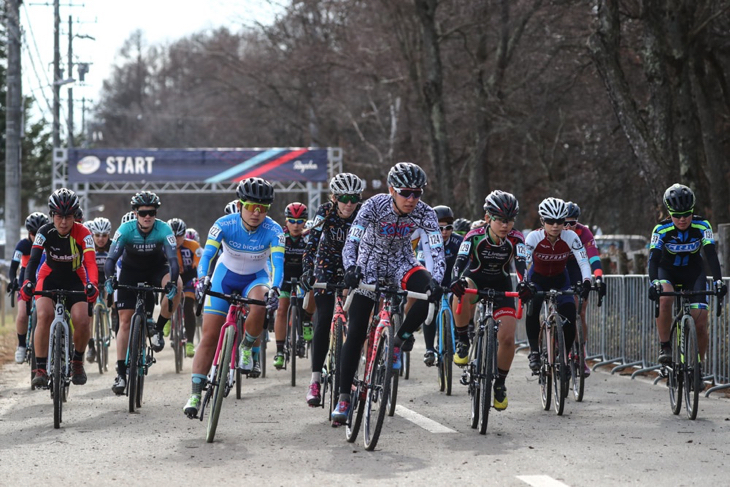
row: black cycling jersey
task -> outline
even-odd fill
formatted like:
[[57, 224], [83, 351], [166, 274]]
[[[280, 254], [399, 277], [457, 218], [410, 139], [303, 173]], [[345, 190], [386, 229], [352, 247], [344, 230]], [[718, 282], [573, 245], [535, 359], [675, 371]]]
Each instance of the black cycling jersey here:
[[303, 272], [302, 269], [303, 258], [306, 250], [306, 242], [303, 236], [294, 237], [287, 231], [285, 231], [284, 277], [284, 280], [288, 280], [292, 278], [299, 278]]
[[703, 268], [702, 261], [699, 250], [704, 248], [705, 256], [714, 280], [720, 280], [722, 276], [711, 226], [708, 221], [697, 215], [694, 215], [688, 230], [681, 231], [676, 227], [670, 218], [663, 220], [654, 228], [651, 239], [649, 261], [649, 277], [651, 281], [659, 279], [659, 268], [675, 273], [688, 274], [701, 273]]

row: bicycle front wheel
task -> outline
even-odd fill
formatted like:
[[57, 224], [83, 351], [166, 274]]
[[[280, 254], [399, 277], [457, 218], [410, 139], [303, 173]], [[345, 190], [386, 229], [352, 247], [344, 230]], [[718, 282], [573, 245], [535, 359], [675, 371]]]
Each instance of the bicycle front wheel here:
[[139, 383], [139, 365], [142, 359], [140, 352], [143, 346], [141, 334], [142, 328], [142, 316], [135, 314], [132, 319], [129, 338], [128, 351], [127, 371], [128, 379], [128, 408], [130, 413], [135, 412]]
[[103, 345], [101, 349], [101, 352], [97, 351], [97, 355], [102, 358], [100, 358], [103, 364], [103, 370], [108, 373], [109, 355], [109, 350], [111, 338], [110, 319], [108, 310], [101, 313], [102, 321], [102, 337]]
[[538, 351], [540, 359], [540, 368], [538, 374], [538, 381], [540, 385], [541, 395], [541, 403], [544, 410], [547, 411], [551, 408], [551, 394], [552, 382], [551, 365], [549, 361], [549, 346], [547, 325], [543, 322], [540, 329], [538, 347]]
[[563, 333], [564, 323], [562, 318], [558, 317], [555, 322], [555, 325], [552, 342], [554, 363], [552, 368], [554, 389], [554, 409], [557, 415], [562, 415], [564, 410], [565, 401], [568, 391], [568, 386], [567, 367], [565, 357], [565, 341]]
[[62, 372], [64, 361], [64, 333], [63, 326], [57, 324], [54, 330], [52, 351], [53, 355], [52, 372], [52, 386], [54, 410], [54, 428], [58, 429], [62, 420], [63, 398], [64, 394], [65, 382]]
[[290, 360], [291, 376], [291, 386], [296, 387], [296, 360], [298, 351], [297, 340], [298, 330], [300, 326], [300, 312], [298, 306], [290, 304], [288, 312], [288, 318], [287, 322], [289, 326], [288, 332], [288, 338], [289, 344], [287, 352]]
[[682, 367], [684, 383], [684, 392], [686, 412], [688, 418], [692, 420], [696, 419], [698, 408], [698, 402], [700, 393], [704, 388], [701, 373], [701, 356], [700, 358], [695, 324], [693, 318], [689, 315], [685, 315], [682, 320], [682, 324], [684, 332], [684, 348], [681, 352], [684, 362]]
[[170, 341], [174, 352], [175, 360], [175, 370], [177, 374], [183, 371], [184, 348], [183, 337], [184, 332], [183, 327], [183, 318], [182, 303], [175, 312], [172, 317]]
[[103, 375], [104, 371], [103, 354], [102, 350], [104, 346], [102, 315], [101, 306], [97, 304], [94, 308], [93, 313], [94, 337], [93, 343], [94, 343], [96, 350], [96, 357], [99, 373]]
[[584, 337], [582, 322], [579, 322], [579, 315], [576, 318], [576, 339], [572, 346], [572, 355], [569, 359], [573, 393], [576, 402], [582, 402], [584, 393], [585, 377], [585, 349], [583, 345], [585, 342], [585, 335]]
[[438, 349], [439, 354], [438, 359], [439, 389], [443, 392], [450, 396], [452, 391], [453, 369], [452, 324], [452, 318], [450, 312], [445, 310], [441, 312], [440, 316], [439, 333], [438, 338], [439, 342]]
[[496, 359], [496, 322], [491, 318], [487, 321], [485, 332], [482, 339], [484, 352], [481, 358], [479, 368], [479, 385], [480, 391], [481, 413], [479, 421], [479, 434], [486, 434], [492, 397], [492, 383], [494, 379], [494, 366]]
[[479, 424], [480, 412], [480, 402], [479, 365], [482, 359], [482, 355], [484, 354], [482, 342], [482, 335], [485, 331], [481, 330], [476, 335], [472, 347], [474, 351], [473, 357], [470, 353], [468, 366], [469, 370], [469, 379], [468, 391], [471, 398], [471, 428], [477, 428]]
[[667, 376], [670, 404], [671, 410], [674, 415], [678, 415], [681, 410], [681, 401], [684, 376], [682, 372], [682, 363], [680, 346], [679, 327], [679, 323], [674, 322], [671, 329], [670, 342], [672, 345], [672, 361], [671, 366], [667, 367], [668, 371]]
[[[364, 443], [366, 450], [371, 451], [376, 447], [382, 427], [387, 407], [393, 372], [393, 327], [388, 326], [381, 328], [381, 333], [377, 342], [372, 367], [365, 404], [364, 423]], [[394, 320], [394, 325], [399, 320]]]
[[234, 345], [234, 329], [230, 326], [226, 328], [222, 348], [222, 352], [215, 375], [214, 382], [209, 386], [215, 388], [212, 397], [212, 403], [207, 426], [206, 442], [212, 443], [214, 440], [228, 378], [230, 367], [231, 357]]

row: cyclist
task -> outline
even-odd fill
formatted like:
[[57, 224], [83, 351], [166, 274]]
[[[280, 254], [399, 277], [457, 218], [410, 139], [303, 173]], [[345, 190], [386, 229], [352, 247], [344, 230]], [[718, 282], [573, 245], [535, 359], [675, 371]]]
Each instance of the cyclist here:
[[[464, 238], [454, 233], [454, 214], [450, 207], [444, 205], [440, 205], [433, 208], [438, 220], [439, 227], [444, 244], [444, 248], [446, 267], [441, 284], [444, 287], [450, 287], [452, 271], [458, 252]], [[426, 348], [424, 356], [424, 363], [428, 366], [434, 366], [436, 354], [434, 347], [436, 328], [433, 321], [428, 324], [424, 324], [423, 331]], [[420, 251], [418, 255], [423, 255]]]
[[[673, 316], [672, 312], [673, 296], [659, 297], [661, 291], [672, 292], [677, 286], [689, 290], [706, 290], [706, 278], [699, 250], [703, 248], [708, 266], [713, 278], [713, 286], [719, 302], [727, 292], [727, 287], [722, 280], [721, 270], [710, 223], [700, 216], [694, 214], [695, 196], [689, 187], [679, 184], [674, 184], [665, 191], [663, 201], [671, 217], [661, 221], [653, 230], [650, 247], [649, 264], [649, 277], [651, 284], [648, 297], [652, 300], [660, 299], [659, 316], [656, 320], [660, 343], [659, 364], [671, 364], [672, 346], [670, 339], [670, 330]], [[692, 296], [691, 313], [695, 322], [701, 362], [707, 350], [709, 338], [707, 328], [708, 314], [706, 296]]]
[[[515, 219], [520, 211], [517, 199], [511, 193], [495, 190], [485, 198], [484, 208], [486, 225], [472, 230], [466, 235], [453, 268], [451, 288], [455, 295], [453, 302], [456, 342], [455, 364], [463, 366], [468, 363], [469, 338], [468, 324], [473, 315], [474, 305], [480, 298], [462, 300], [461, 314], [457, 312], [459, 300], [464, 293], [464, 288], [491, 289], [504, 292], [512, 290], [512, 281], [510, 275], [510, 263], [514, 262], [517, 273], [521, 281], [525, 273], [525, 246], [523, 233], [513, 229]], [[498, 410], [506, 410], [508, 403], [505, 382], [511, 366], [515, 350], [516, 309], [514, 299], [504, 297], [494, 300], [494, 319], [502, 321], [498, 333], [497, 373], [494, 383], [494, 407]]]
[[[112, 227], [110, 221], [106, 218], [102, 217], [98, 217], [88, 221], [85, 224], [93, 236], [95, 248], [96, 262], [98, 273], [98, 282], [105, 282], [104, 265], [111, 245], [110, 236]], [[96, 358], [95, 344], [93, 336], [89, 339], [86, 357], [88, 362], [93, 363]], [[99, 290], [102, 299], [106, 299], [106, 292], [103, 288]]]
[[[38, 229], [45, 225], [50, 221], [44, 213], [38, 212], [33, 212], [26, 218], [25, 225], [28, 235], [26, 238], [22, 238], [17, 244], [13, 256], [9, 270], [9, 284], [7, 290], [8, 294], [18, 291], [20, 287], [19, 282], [24, 282], [25, 269], [30, 258], [31, 250]], [[20, 305], [17, 308], [16, 323], [16, 330], [18, 338], [18, 345], [15, 355], [15, 359], [16, 363], [21, 364], [25, 359], [27, 348], [28, 316], [26, 306]]]
[[[588, 297], [591, 286], [591, 271], [585, 249], [578, 235], [564, 226], [568, 211], [565, 202], [561, 199], [550, 197], [543, 200], [539, 205], [538, 211], [543, 227], [529, 233], [526, 239], [527, 261], [530, 266], [526, 280], [519, 283], [517, 289], [523, 302], [530, 299], [535, 290], [568, 290], [572, 286], [566, 267], [569, 254], [574, 254], [581, 271], [582, 287], [579, 293], [584, 300]], [[538, 349], [539, 331], [539, 316], [543, 298], [535, 297], [528, 308], [526, 319], [526, 330], [531, 351], [528, 356], [529, 366], [533, 372], [539, 370], [540, 360]], [[573, 343], [575, 336], [575, 321], [576, 313], [574, 297], [565, 295], [558, 298], [558, 312], [567, 320], [563, 329], [566, 344]]]
[[[210, 283], [212, 291], [226, 293], [237, 292], [252, 299], [266, 300], [268, 308], [274, 310], [278, 305], [278, 297], [283, 277], [284, 249], [284, 234], [280, 226], [272, 219], [266, 215], [274, 199], [274, 187], [263, 178], [251, 177], [241, 181], [237, 187], [238, 213], [224, 216], [218, 219], [210, 229], [203, 254], [198, 267], [198, 281], [196, 293], [200, 294]], [[212, 364], [221, 328], [226, 319], [229, 305], [225, 300], [213, 297], [206, 297], [201, 340], [193, 360], [192, 373], [192, 394], [182, 411], [190, 418], [197, 416], [201, 394], [206, 382], [206, 374]], [[257, 373], [252, 354], [252, 347], [262, 331], [267, 309], [259, 306], [251, 306], [245, 325], [246, 330], [242, 339], [238, 367], [245, 373]], [[223, 250], [211, 279], [208, 275], [208, 267], [211, 259], [222, 245]], [[267, 267], [270, 258], [272, 263], [272, 276], [270, 280]]]
[[229, 214], [239, 213], [238, 212], [238, 199], [235, 199], [231, 201], [224, 207], [224, 214], [228, 215]]
[[[25, 302], [31, 299], [36, 288], [42, 290], [62, 289], [82, 291], [86, 291], [86, 298], [77, 296], [68, 296], [66, 303], [74, 325], [73, 337], [74, 351], [71, 361], [72, 373], [72, 382], [77, 385], [84, 385], [87, 380], [83, 362], [84, 353], [90, 334], [87, 302], [94, 302], [98, 294], [98, 277], [94, 251], [93, 239], [87, 229], [74, 221], [74, 214], [79, 207], [78, 195], [65, 187], [53, 192], [48, 201], [52, 222], [38, 228], [25, 272], [25, 281], [20, 291], [21, 297]], [[37, 367], [32, 383], [35, 387], [44, 387], [48, 384], [47, 365], [47, 356], [50, 326], [55, 314], [54, 304], [51, 298], [38, 296], [36, 300], [37, 326], [34, 335], [34, 346], [36, 354]], [[45, 250], [46, 260], [40, 267], [36, 284], [36, 269]]]
[[[599, 252], [592, 233], [588, 227], [578, 222], [581, 211], [579, 206], [575, 203], [571, 202], [566, 202], [568, 212], [565, 221], [565, 228], [573, 230], [579, 237], [584, 246], [587, 256], [598, 290], [600, 296], [604, 296], [606, 291], [602, 276], [603, 276], [602, 267]], [[571, 254], [568, 260], [567, 267], [571, 283], [576, 283], [580, 281], [581, 276], [579, 267], [576, 260]], [[584, 300], [581, 307], [578, 311], [581, 318], [581, 324], [583, 331], [583, 335], [587, 342], [588, 330], [586, 318], [587, 300]], [[591, 373], [590, 368], [586, 362], [584, 365], [584, 376], [589, 377]], [[583, 347], [585, 356], [588, 356], [585, 342], [576, 345]], [[574, 297], [577, 304], [578, 302], [578, 297]]]
[[[193, 344], [196, 324], [195, 309], [194, 281], [197, 275], [197, 267], [202, 254], [202, 249], [198, 243], [185, 237], [187, 228], [185, 222], [177, 217], [167, 221], [175, 236], [178, 261], [184, 292], [183, 307], [184, 323], [186, 338], [186, 357], [194, 357], [195, 352]], [[172, 322], [168, 321], [163, 328], [163, 336], [169, 336]]]
[[[105, 263], [105, 288], [110, 295], [113, 291], [114, 271], [120, 256], [122, 261], [118, 282], [125, 285], [136, 285], [142, 281], [152, 286], [164, 287], [166, 293], [160, 301], [160, 312], [155, 326], [147, 331], [152, 334], [151, 343], [154, 351], [159, 352], [164, 348], [163, 327], [170, 318], [171, 313], [168, 309], [168, 301], [173, 300], [172, 310], [176, 309], [181, 298], [178, 290], [182, 285], [179, 274], [175, 237], [170, 227], [166, 222], [156, 219], [157, 211], [161, 204], [160, 198], [154, 192], [142, 191], [135, 194], [131, 199], [131, 205], [137, 218], [121, 225], [114, 236], [110, 252]], [[136, 304], [136, 293], [132, 290], [118, 289], [116, 303], [119, 315], [119, 329], [117, 333], [117, 374], [111, 390], [118, 395], [123, 394], [126, 387], [126, 366], [125, 361], [128, 344], [131, 319], [134, 313]]]
[[453, 225], [453, 232], [462, 237], [464, 237], [470, 230], [471, 225], [471, 221], [464, 218], [459, 218], [454, 220]]
[[[408, 162], [400, 162], [391, 168], [387, 177], [389, 193], [375, 195], [364, 203], [353, 223], [343, 249], [343, 264], [346, 270], [344, 279], [347, 286], [357, 287], [361, 279], [368, 284], [376, 284], [379, 278], [384, 278], [391, 284], [397, 284], [410, 291], [430, 293], [430, 299], [436, 302], [440, 299], [440, 283], [445, 270], [443, 243], [434, 211], [420, 199], [427, 181], [426, 174], [418, 165]], [[340, 395], [338, 404], [332, 414], [332, 420], [339, 423], [345, 423], [350, 407], [350, 391], [367, 331], [370, 315], [377, 301], [377, 296], [372, 293], [356, 289], [349, 311], [348, 335], [342, 349]], [[428, 302], [418, 301], [411, 307], [400, 329], [396, 330], [393, 351], [393, 369], [400, 370], [401, 346], [424, 321], [428, 311]], [[432, 275], [418, 264], [411, 243], [411, 234], [419, 229], [425, 230], [427, 238], [421, 239], [424, 257], [434, 271]]]
[[[302, 283], [306, 289], [315, 281], [336, 284], [340, 284], [344, 271], [342, 261], [342, 251], [346, 237], [359, 210], [365, 183], [353, 173], [339, 173], [331, 179], [329, 185], [331, 195], [330, 200], [320, 205], [314, 218], [303, 262]], [[314, 328], [311, 365], [312, 377], [306, 397], [307, 404], [313, 407], [321, 404], [321, 374], [328, 350], [330, 338], [330, 326], [333, 316], [335, 301], [334, 291], [318, 289], [314, 294], [314, 298], [318, 312]]]
[[[306, 247], [306, 243], [303, 237], [303, 227], [308, 215], [308, 209], [302, 202], [292, 202], [285, 209], [286, 223], [284, 233], [285, 238], [284, 273], [283, 281], [274, 327], [277, 351], [273, 363], [274, 367], [279, 371], [285, 364], [284, 347], [286, 338], [288, 313], [291, 291], [291, 284], [286, 282], [293, 278], [300, 279], [302, 272], [302, 260]], [[303, 358], [305, 351], [305, 342], [312, 341], [311, 313], [303, 309], [302, 324], [302, 336], [299, 343], [291, 345], [297, 348], [291, 352]]]

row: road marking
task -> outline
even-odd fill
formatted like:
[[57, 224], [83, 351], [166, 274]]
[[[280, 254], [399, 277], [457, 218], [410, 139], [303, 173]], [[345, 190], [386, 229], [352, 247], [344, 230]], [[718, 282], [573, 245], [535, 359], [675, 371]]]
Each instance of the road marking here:
[[445, 426], [418, 413], [400, 405], [396, 405], [396, 414], [414, 423], [424, 429], [432, 433], [456, 433], [456, 431]]
[[570, 487], [566, 484], [565, 484], [546, 475], [529, 475], [525, 476], [517, 476], [516, 478], [534, 487]]

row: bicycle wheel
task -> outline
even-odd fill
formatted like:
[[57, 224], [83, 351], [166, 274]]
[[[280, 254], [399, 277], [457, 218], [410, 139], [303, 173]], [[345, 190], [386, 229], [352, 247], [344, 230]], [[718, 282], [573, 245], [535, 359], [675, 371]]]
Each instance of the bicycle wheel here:
[[52, 348], [53, 359], [52, 366], [52, 389], [54, 409], [54, 428], [58, 429], [62, 420], [62, 413], [65, 382], [62, 372], [64, 360], [64, 330], [62, 324], [57, 324], [54, 329]]
[[97, 350], [97, 359], [101, 361], [104, 372], [108, 372], [109, 356], [109, 349], [111, 337], [111, 332], [110, 328], [108, 311], [102, 311], [100, 315], [101, 316], [102, 344], [101, 351]]
[[135, 412], [137, 396], [137, 392], [139, 384], [139, 364], [141, 360], [140, 352], [140, 348], [142, 325], [142, 317], [136, 313], [132, 319], [129, 338], [128, 351], [127, 371], [128, 379], [128, 387], [129, 413]]
[[[352, 383], [357, 385], [351, 391], [351, 403], [350, 414], [346, 426], [346, 440], [351, 443], [355, 442], [363, 420], [365, 405], [365, 395], [367, 391], [364, 381], [357, 379], [365, 376], [365, 367], [366, 361], [363, 355], [358, 362], [358, 369]], [[362, 353], [365, 354], [369, 347], [366, 339]], [[336, 397], [335, 402], [339, 401]]]
[[439, 354], [438, 358], [439, 362], [438, 367], [440, 391], [445, 392], [450, 396], [452, 391], [453, 371], [452, 328], [452, 317], [450, 312], [445, 310], [441, 312], [440, 317], [441, 322], [439, 328], [439, 334], [438, 338], [439, 342], [438, 348]]
[[298, 351], [297, 348], [297, 337], [300, 324], [300, 312], [298, 306], [290, 304], [288, 312], [288, 317], [287, 321], [288, 327], [287, 341], [289, 342], [287, 351], [290, 362], [291, 374], [291, 386], [296, 387], [296, 360]]
[[681, 370], [681, 362], [680, 337], [678, 336], [679, 326], [679, 322], [674, 322], [671, 329], [670, 342], [672, 345], [672, 363], [667, 369], [667, 377], [671, 410], [673, 414], [678, 415], [681, 410], [681, 401], [684, 375]]
[[468, 366], [469, 370], [469, 380], [468, 391], [471, 398], [471, 428], [475, 429], [479, 426], [480, 408], [479, 372], [478, 366], [481, 362], [481, 358], [483, 353], [482, 346], [482, 336], [485, 330], [481, 330], [476, 333], [472, 347], [473, 355], [470, 353]]
[[101, 311], [101, 306], [97, 304], [94, 306], [93, 313], [93, 341], [96, 351], [96, 361], [100, 375], [104, 373], [104, 368], [101, 355], [102, 355], [103, 339]]
[[406, 352], [402, 352], [402, 357], [401, 359], [403, 372], [403, 376], [405, 380], [409, 380], [410, 374], [410, 363], [411, 365], [410, 357], [411, 353], [412, 352], [408, 351]]
[[480, 362], [479, 381], [481, 409], [481, 415], [479, 419], [479, 434], [486, 434], [492, 398], [492, 385], [494, 378], [496, 358], [496, 323], [491, 317], [487, 320], [485, 332], [482, 339], [484, 350]]
[[183, 334], [183, 326], [182, 305], [179, 305], [172, 317], [170, 341], [174, 352], [176, 374], [182, 372], [183, 368], [184, 351]]
[[699, 351], [695, 324], [693, 318], [689, 315], [685, 315], [682, 320], [682, 324], [684, 331], [684, 348], [681, 352], [684, 362], [682, 367], [684, 383], [684, 392], [686, 412], [688, 418], [692, 420], [696, 419], [698, 408], [698, 401], [700, 393], [704, 388], [701, 375], [701, 359]]
[[35, 322], [33, 317], [35, 313], [34, 309], [29, 320], [29, 325], [27, 334], [28, 340], [28, 345], [27, 352], [29, 356], [30, 369], [31, 381], [31, 390], [35, 390], [37, 388], [32, 384], [32, 380], [35, 375], [34, 371], [38, 368], [37, 363], [36, 357], [34, 349], [34, 340]]
[[564, 410], [565, 400], [568, 393], [568, 375], [567, 366], [565, 358], [565, 349], [563, 329], [564, 321], [559, 316], [555, 323], [554, 333], [552, 334], [553, 342], [553, 353], [554, 363], [552, 368], [553, 376], [554, 409], [557, 415], [562, 415]]
[[[365, 404], [364, 425], [364, 443], [366, 450], [371, 451], [375, 449], [379, 438], [388, 404], [393, 372], [393, 328], [399, 325], [398, 315], [393, 315], [393, 326], [388, 326], [381, 328], [382, 332], [377, 340], [372, 372], [370, 378]], [[395, 401], [392, 407], [395, 408]]]
[[215, 390], [212, 395], [212, 403], [207, 426], [206, 442], [212, 443], [214, 440], [228, 378], [230, 367], [231, 357], [234, 345], [234, 330], [229, 325], [226, 329], [222, 346], [222, 354], [220, 358], [212, 386]]
[[572, 346], [573, 353], [569, 360], [574, 398], [576, 402], [582, 402], [584, 393], [585, 375], [585, 350], [583, 345], [585, 341], [582, 324], [577, 317], [576, 322], [576, 339]]
[[334, 326], [334, 341], [330, 343], [334, 343], [334, 349], [329, 351], [330, 369], [328, 372], [330, 393], [329, 414], [328, 419], [331, 420], [331, 414], [337, 402], [339, 396], [340, 364], [341, 351], [344, 339], [344, 322], [341, 317], [337, 317]]
[[551, 396], [552, 378], [548, 352], [548, 336], [546, 323], [543, 322], [540, 329], [538, 347], [538, 351], [540, 359], [540, 368], [538, 374], [538, 381], [540, 385], [541, 393], [541, 400], [542, 406], [545, 411], [549, 410], [551, 406]]
[[[146, 347], [146, 342], [144, 338], [140, 340], [140, 345], [139, 354], [140, 360], [138, 368], [138, 381], [136, 397], [136, 407], [139, 408], [142, 406], [145, 380], [145, 376], [149, 366], [153, 360], [151, 348]], [[142, 333], [144, 337], [146, 333]]]
[[[240, 342], [243, 336], [244, 328], [244, 323], [239, 314], [237, 318], [236, 327], [239, 339], [237, 343], [234, 344], [234, 349], [231, 353], [235, 355], [235, 363], [239, 364]], [[242, 395], [242, 383], [243, 375], [240, 371], [236, 365], [235, 379], [236, 391], [236, 399], [241, 399]]]
[[260, 336], [261, 336], [260, 350], [259, 355], [259, 359], [261, 370], [260, 378], [266, 378], [266, 353], [269, 333], [268, 332], [268, 319], [267, 317], [266, 327]]

